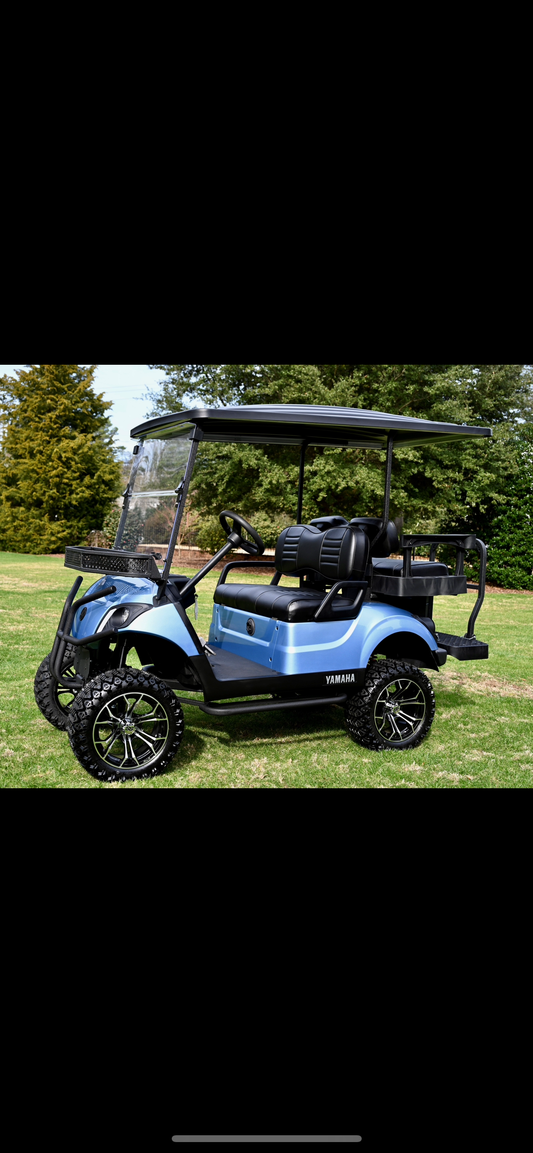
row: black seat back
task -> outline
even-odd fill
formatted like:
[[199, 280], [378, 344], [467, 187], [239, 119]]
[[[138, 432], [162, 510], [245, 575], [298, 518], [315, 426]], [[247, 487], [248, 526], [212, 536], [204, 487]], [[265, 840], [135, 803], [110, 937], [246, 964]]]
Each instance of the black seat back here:
[[309, 522], [310, 526], [317, 527], [320, 531], [324, 531], [330, 528], [349, 524], [346, 518], [340, 515], [331, 515], [314, 519]]
[[282, 532], [277, 543], [275, 557], [276, 569], [283, 574], [317, 574], [323, 579], [330, 582], [353, 579], [363, 579], [369, 558], [369, 539], [359, 526], [345, 524], [322, 531], [316, 527], [308, 525], [299, 525], [291, 526]]
[[[357, 517], [350, 520], [349, 524], [358, 526], [368, 537], [370, 544], [370, 558], [384, 558], [389, 557], [391, 553], [398, 551], [399, 547], [399, 540], [397, 528], [393, 521], [388, 521], [386, 537], [382, 535], [380, 531], [382, 520], [376, 517]], [[347, 525], [348, 521], [342, 515], [330, 515], [311, 520], [309, 525], [324, 531], [331, 527], [336, 527], [340, 525]], [[379, 536], [377, 547], [372, 548], [372, 542]]]
[[[367, 517], [360, 517], [351, 519], [350, 524], [358, 526], [365, 532], [369, 539], [370, 545], [370, 558], [388, 558], [392, 552], [398, 551], [399, 547], [399, 540], [397, 528], [393, 521], [389, 521], [387, 525], [387, 532], [385, 536], [381, 536], [380, 529], [382, 522], [381, 518]], [[372, 545], [372, 541], [379, 535], [380, 539], [376, 549]]]

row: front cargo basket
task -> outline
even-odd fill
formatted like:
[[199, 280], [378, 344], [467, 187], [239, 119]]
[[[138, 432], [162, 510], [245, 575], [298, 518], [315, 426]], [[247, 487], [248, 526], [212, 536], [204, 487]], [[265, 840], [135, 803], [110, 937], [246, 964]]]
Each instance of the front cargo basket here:
[[142, 554], [120, 550], [114, 550], [68, 546], [65, 553], [65, 566], [84, 572], [93, 572], [107, 575], [142, 576], [153, 580], [161, 577], [154, 558], [151, 554]]

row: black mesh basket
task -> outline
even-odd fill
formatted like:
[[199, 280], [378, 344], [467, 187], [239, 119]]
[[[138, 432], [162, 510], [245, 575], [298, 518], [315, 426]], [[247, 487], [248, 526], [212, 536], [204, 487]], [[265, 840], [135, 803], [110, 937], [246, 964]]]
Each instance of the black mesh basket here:
[[96, 548], [67, 546], [65, 554], [65, 566], [84, 572], [93, 572], [107, 575], [142, 576], [152, 580], [161, 577], [154, 558], [151, 554], [145, 554]]

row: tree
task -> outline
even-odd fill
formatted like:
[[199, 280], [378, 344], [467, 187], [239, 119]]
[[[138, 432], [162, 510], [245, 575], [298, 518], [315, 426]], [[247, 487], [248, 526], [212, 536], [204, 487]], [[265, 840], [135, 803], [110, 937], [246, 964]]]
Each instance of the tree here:
[[504, 509], [494, 520], [490, 530], [488, 554], [488, 579], [503, 587], [533, 590], [533, 424], [526, 424], [521, 428], [518, 440], [520, 466], [507, 493], [508, 501]]
[[[369, 409], [446, 422], [493, 426], [494, 438], [396, 450], [391, 497], [391, 514], [403, 516], [408, 531], [432, 531], [466, 518], [473, 529], [483, 512], [504, 507], [509, 481], [518, 470], [516, 432], [520, 421], [533, 417], [531, 370], [522, 365], [151, 365], [153, 369], [165, 372], [166, 379], [149, 394], [153, 415], [192, 406], [194, 400], [208, 406], [281, 403], [320, 404]], [[205, 517], [217, 515], [221, 499], [251, 520], [261, 512], [274, 524], [282, 512], [295, 518], [298, 483], [298, 449], [234, 444], [201, 444], [195, 471], [193, 505]], [[384, 454], [378, 451], [309, 448], [307, 452], [303, 520], [329, 513], [352, 515], [379, 515], [383, 506]]]
[[249, 404], [292, 403], [336, 404], [452, 421], [465, 419], [464, 412], [471, 423], [513, 421], [532, 412], [531, 371], [524, 372], [524, 365], [379, 365], [149, 365], [152, 369], [164, 372], [166, 377], [149, 395], [156, 413], [176, 411], [194, 398], [209, 406]]
[[17, 552], [50, 553], [63, 551], [67, 544], [81, 544], [91, 529], [100, 529], [111, 504], [121, 490], [121, 467], [113, 452], [113, 430], [106, 412], [111, 406], [93, 388], [95, 366], [65, 365], [33, 365], [16, 373], [17, 379], [5, 377], [0, 381], [0, 410], [4, 427], [0, 455], [0, 548]]

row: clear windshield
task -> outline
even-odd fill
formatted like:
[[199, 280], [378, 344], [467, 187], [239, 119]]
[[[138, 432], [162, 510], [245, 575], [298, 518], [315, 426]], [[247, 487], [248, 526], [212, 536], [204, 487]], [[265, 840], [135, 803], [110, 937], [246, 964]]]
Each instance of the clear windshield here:
[[[129, 551], [156, 552], [168, 545], [176, 508], [176, 489], [183, 478], [191, 445], [187, 437], [169, 440], [148, 440], [140, 450], [140, 460], [133, 483], [133, 494], [130, 503], [120, 547]], [[136, 462], [136, 458], [132, 457], [132, 462]]]

